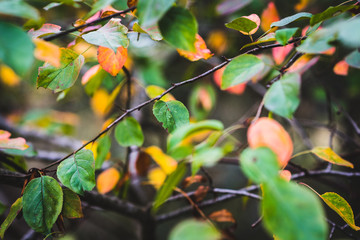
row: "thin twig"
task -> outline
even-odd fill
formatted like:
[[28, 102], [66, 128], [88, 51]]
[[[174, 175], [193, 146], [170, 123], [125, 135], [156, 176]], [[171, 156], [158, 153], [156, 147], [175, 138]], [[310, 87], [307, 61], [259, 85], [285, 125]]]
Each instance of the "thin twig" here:
[[69, 34], [83, 28], [94, 25], [103, 21], [109, 20], [112, 18], [117, 17], [121, 15], [136, 9], [136, 7], [132, 7], [127, 9], [113, 14], [102, 18], [99, 18], [95, 20], [79, 26], [66, 30], [50, 35], [48, 35], [42, 38], [42, 39], [46, 41], [50, 41], [61, 37]]

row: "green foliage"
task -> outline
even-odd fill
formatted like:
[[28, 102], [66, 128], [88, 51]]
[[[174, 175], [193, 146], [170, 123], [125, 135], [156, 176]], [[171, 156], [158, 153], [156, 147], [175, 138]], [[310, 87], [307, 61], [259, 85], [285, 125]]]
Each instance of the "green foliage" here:
[[75, 192], [82, 195], [86, 191], [90, 191], [94, 188], [95, 184], [95, 162], [93, 154], [91, 150], [82, 149], [74, 154], [74, 155], [68, 158], [60, 163], [57, 169], [57, 176], [63, 185]]
[[353, 9], [355, 6], [356, 5], [340, 5], [335, 7], [331, 6], [324, 11], [320, 13], [313, 15], [310, 20], [310, 26], [313, 26], [326, 20], [336, 16], [342, 13], [343, 12]]
[[132, 117], [127, 117], [116, 126], [115, 131], [115, 137], [117, 141], [121, 146], [125, 147], [134, 145], [135, 146], [140, 146], [143, 144], [144, 140], [144, 136], [140, 125], [136, 119]]
[[45, 233], [49, 233], [53, 225], [61, 212], [63, 204], [63, 193], [61, 188], [58, 182], [54, 178], [47, 176], [41, 176], [30, 181], [26, 187], [23, 196], [23, 215], [25, 220], [29, 226], [37, 232]]
[[10, 209], [10, 211], [8, 215], [0, 227], [0, 238], [3, 239], [4, 239], [4, 235], [6, 231], [22, 209], [23, 207], [23, 201], [22, 203], [23, 198], [21, 197], [20, 197], [13, 203]]
[[46, 63], [41, 67], [39, 69], [39, 74], [37, 80], [37, 87], [41, 87], [50, 89], [55, 92], [59, 92], [69, 88], [73, 86], [76, 81], [78, 77], [85, 60], [83, 56], [78, 54], [72, 50], [63, 48], [61, 50], [61, 60], [60, 58], [61, 65], [59, 68], [55, 67], [48, 63]]
[[197, 31], [198, 31], [198, 25], [196, 20], [189, 10], [179, 7], [172, 7], [163, 17], [159, 22], [159, 28], [162, 35], [167, 42], [173, 46], [177, 48], [189, 51], [195, 51], [194, 43], [195, 43]]
[[38, 10], [25, 2], [22, 0], [2, 0], [0, 3], [0, 13], [3, 14], [10, 15], [18, 17], [30, 19], [34, 19], [36, 20], [40, 18]]
[[217, 240], [221, 238], [221, 235], [218, 230], [207, 222], [193, 220], [189, 219], [182, 222], [175, 227], [170, 234], [169, 239], [172, 240], [184, 240], [182, 239], [191, 240], [205, 239], [210, 240]]
[[230, 62], [226, 68], [222, 77], [222, 84], [220, 88], [225, 89], [248, 81], [257, 74], [263, 70], [264, 64], [261, 59], [253, 55], [245, 54], [239, 56], [235, 58]]
[[82, 218], [83, 216], [81, 204], [81, 201], [78, 195], [69, 189], [65, 188], [63, 190], [63, 205], [62, 212], [61, 212], [63, 216], [64, 217], [72, 219], [73, 218]]
[[[34, 58], [33, 54], [34, 46], [31, 40], [27, 34], [23, 32], [20, 28], [12, 24], [0, 21], [0, 60], [14, 70], [18, 75], [23, 76], [28, 72], [32, 65]], [[11, 41], [8, 40], [11, 39]]]
[[111, 140], [109, 136], [108, 135], [104, 135], [106, 136], [101, 137], [98, 142], [98, 147], [96, 151], [97, 151], [97, 156], [95, 160], [95, 169], [100, 169], [102, 165], [106, 158], [106, 157], [110, 150], [111, 144]]
[[277, 41], [284, 46], [286, 45], [289, 40], [298, 30], [298, 28], [284, 28], [286, 29], [281, 29], [276, 31], [275, 36]]
[[273, 112], [279, 115], [287, 118], [291, 118], [293, 114], [296, 110], [300, 103], [299, 95], [300, 89], [300, 75], [294, 73], [290, 73], [284, 75], [281, 79], [277, 81], [273, 84], [266, 93], [264, 97], [264, 105], [268, 110]]
[[130, 42], [126, 35], [128, 31], [128, 30], [125, 26], [120, 23], [120, 19], [111, 19], [109, 22], [102, 27], [95, 31], [82, 35], [82, 38], [89, 43], [99, 46], [101, 46], [106, 47], [112, 49], [115, 53], [117, 52], [117, 48], [121, 46], [125, 48], [127, 48], [128, 47]]
[[281, 19], [280, 21], [274, 22], [271, 24], [271, 28], [276, 27], [282, 27], [299, 20], [308, 19], [312, 17], [312, 14], [310, 13], [305, 12], [302, 12], [295, 14], [291, 16]]
[[359, 50], [356, 50], [352, 52], [347, 56], [346, 55], [345, 61], [352, 67], [356, 68], [360, 68], [360, 54]]
[[138, 14], [139, 22], [142, 27], [148, 27], [157, 24], [157, 23], [171, 7], [175, 1], [176, 0], [139, 0], [137, 8], [138, 8]]
[[159, 122], [163, 123], [163, 127], [169, 131], [170, 133], [179, 128], [185, 125], [189, 124], [189, 113], [186, 107], [179, 101], [173, 100], [175, 101], [169, 101], [165, 102], [160, 100], [154, 104], [153, 109], [153, 113]]
[[186, 162], [181, 162], [177, 167], [175, 171], [170, 174], [165, 181], [165, 182], [161, 187], [157, 193], [155, 197], [152, 210], [153, 210], [154, 214], [158, 209], [168, 198], [172, 193], [174, 189], [180, 182], [184, 176], [186, 172]]
[[242, 17], [241, 17], [234, 20], [229, 23], [225, 24], [226, 27], [239, 31], [243, 31], [244, 32], [249, 33], [258, 26], [257, 25], [255, 22], [254, 22], [246, 18]]

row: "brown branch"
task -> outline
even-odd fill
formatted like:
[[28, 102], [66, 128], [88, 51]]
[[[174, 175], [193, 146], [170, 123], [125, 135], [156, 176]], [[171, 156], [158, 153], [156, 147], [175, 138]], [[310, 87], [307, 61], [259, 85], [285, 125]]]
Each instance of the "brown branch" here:
[[83, 28], [91, 26], [106, 20], [110, 20], [112, 18], [117, 17], [121, 15], [136, 9], [136, 7], [132, 7], [127, 9], [113, 14], [102, 18], [99, 18], [95, 20], [79, 26], [66, 30], [50, 35], [48, 35], [42, 38], [42, 39], [46, 41], [50, 41], [61, 37], [67, 35], [80, 29]]

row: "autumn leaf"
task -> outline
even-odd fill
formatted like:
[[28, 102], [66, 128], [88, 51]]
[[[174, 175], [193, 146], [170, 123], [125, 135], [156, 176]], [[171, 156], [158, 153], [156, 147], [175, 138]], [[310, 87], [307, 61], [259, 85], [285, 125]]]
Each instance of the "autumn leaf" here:
[[44, 36], [57, 33], [61, 31], [61, 26], [53, 24], [47, 23], [45, 23], [41, 28], [37, 30], [31, 29], [28, 31], [28, 35], [33, 38], [44, 37]]
[[9, 86], [16, 86], [20, 84], [20, 78], [11, 68], [6, 65], [2, 64], [1, 66], [0, 64], [0, 78], [3, 83]]
[[[149, 98], [154, 98], [166, 91], [164, 88], [154, 85], [150, 85], [146, 87], [145, 91]], [[168, 93], [158, 100], [161, 100], [165, 102], [170, 101], [176, 100], [174, 96], [170, 93]]]
[[287, 170], [282, 170], [280, 173], [280, 177], [289, 182], [291, 180], [291, 176], [292, 176], [291, 172]]
[[338, 75], [345, 76], [348, 74], [349, 65], [348, 64], [345, 60], [341, 60], [343, 61], [338, 62], [334, 67], [333, 69], [334, 73]]
[[33, 41], [35, 45], [34, 56], [39, 60], [49, 63], [55, 67], [60, 67], [61, 63], [60, 62], [61, 53], [60, 48], [56, 45], [47, 41], [37, 38], [33, 39]]
[[347, 167], [354, 168], [353, 164], [347, 161], [334, 152], [331, 148], [327, 147], [316, 147], [311, 150], [311, 153], [315, 154], [318, 157], [325, 161], [329, 162], [333, 164]]
[[91, 106], [96, 115], [100, 116], [104, 116], [108, 113], [109, 109], [107, 107], [107, 103], [108, 103], [110, 98], [110, 94], [104, 89], [101, 88], [96, 91], [91, 99]]
[[302, 56], [286, 71], [291, 72], [297, 72], [301, 74], [302, 74], [308, 70], [311, 67], [317, 63], [320, 57], [318, 56], [315, 57], [311, 55], [307, 54], [306, 54]]
[[294, 9], [298, 12], [299, 12], [305, 9], [309, 4], [310, 0], [299, 0], [299, 2], [295, 5]]
[[209, 216], [210, 219], [217, 222], [230, 222], [235, 223], [236, 221], [233, 216], [232, 213], [225, 209], [221, 209], [223, 210], [216, 211], [211, 213]]
[[213, 55], [207, 47], [205, 42], [199, 34], [196, 34], [196, 40], [194, 44], [196, 51], [194, 52], [184, 50], [180, 49], [177, 49], [177, 50], [181, 57], [182, 56], [190, 60], [191, 61], [196, 61], [201, 59], [205, 59], [205, 60], [209, 58]]
[[98, 61], [102, 68], [113, 76], [115, 76], [120, 72], [126, 61], [127, 57], [127, 49], [123, 47], [118, 47], [116, 55], [112, 49], [100, 46], [98, 49]]
[[[240, 84], [230, 87], [225, 90], [226, 91], [233, 94], [240, 95], [244, 92], [246, 87], [246, 83], [240, 83]], [[225, 67], [222, 68], [216, 71], [215, 72], [213, 76], [215, 82], [219, 87], [220, 89], [222, 82], [222, 76], [224, 72], [225, 68]]]
[[167, 174], [159, 167], [158, 167], [150, 170], [148, 175], [149, 181], [149, 183], [153, 185], [156, 189], [159, 189], [164, 182], [166, 178]]
[[227, 49], [228, 43], [227, 37], [224, 31], [220, 30], [214, 30], [210, 32], [207, 38], [207, 42], [210, 49], [211, 49], [219, 55], [221, 55]]
[[117, 169], [112, 167], [100, 173], [97, 179], [97, 188], [100, 194], [105, 194], [111, 191], [116, 185], [120, 178], [120, 174], [118, 170]]
[[177, 165], [177, 161], [175, 160], [171, 157], [165, 154], [159, 147], [155, 146], [151, 146], [147, 148], [146, 147], [145, 152], [150, 155], [153, 159], [161, 168], [166, 174], [170, 174], [176, 169]]
[[275, 22], [280, 20], [280, 18], [274, 2], [269, 2], [267, 8], [262, 12], [261, 17], [261, 27], [263, 30], [264, 31], [268, 31], [270, 28], [271, 23]]
[[276, 64], [279, 65], [283, 63], [286, 57], [290, 52], [293, 48], [293, 46], [291, 45], [287, 45], [285, 46], [274, 48], [272, 50], [272, 54]]
[[29, 147], [26, 143], [26, 141], [25, 139], [20, 137], [18, 138], [10, 138], [11, 134], [8, 131], [0, 130], [0, 149], [13, 149], [24, 150], [28, 148]]
[[279, 162], [282, 167], [285, 167], [290, 159], [293, 151], [293, 144], [291, 139], [289, 135], [281, 125], [276, 121], [270, 118], [262, 117], [252, 124], [250, 126], [247, 133], [248, 142], [250, 147], [253, 148], [261, 147], [262, 146], [270, 148], [277, 156]]
[[258, 29], [260, 24], [260, 19], [257, 14], [252, 14], [248, 16], [243, 16], [236, 19], [229, 23], [225, 24], [226, 27], [236, 30], [240, 31], [242, 34], [247, 35], [251, 35], [255, 33]]
[[85, 72], [86, 73], [82, 76], [82, 80], [81, 81], [82, 85], [84, 85], [88, 83], [91, 79], [93, 77], [99, 72], [100, 69], [101, 71], [101, 67], [98, 63], [97, 65], [92, 66], [89, 70]]

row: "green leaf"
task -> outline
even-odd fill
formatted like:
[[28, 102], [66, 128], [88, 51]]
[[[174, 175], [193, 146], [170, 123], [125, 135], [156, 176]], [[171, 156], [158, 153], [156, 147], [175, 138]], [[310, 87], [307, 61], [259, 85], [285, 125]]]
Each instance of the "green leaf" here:
[[28, 35], [22, 31], [22, 29], [14, 25], [4, 22], [0, 21], [0, 61], [7, 65], [11, 68], [20, 76], [24, 76], [32, 65], [34, 58], [33, 53], [34, 49], [34, 45]]
[[296, 110], [300, 103], [299, 95], [300, 89], [300, 75], [296, 73], [289, 73], [291, 74], [286, 74], [279, 80], [274, 83], [269, 89], [266, 93], [264, 97], [264, 105], [268, 110], [273, 112], [279, 115], [287, 118], [291, 118], [293, 114]]
[[185, 125], [189, 124], [189, 113], [187, 109], [180, 101], [176, 101], [176, 100], [164, 102], [164, 101], [159, 100], [154, 104], [153, 109], [153, 113], [156, 118], [159, 122], [163, 123], [163, 127], [169, 131], [170, 133], [179, 128]]
[[298, 28], [284, 28], [286, 29], [281, 29], [276, 31], [275, 34], [276, 40], [281, 44], [284, 46], [288, 43], [289, 39], [297, 32]]
[[58, 217], [61, 212], [63, 203], [63, 193], [61, 188], [58, 182], [54, 178], [47, 176], [41, 176], [30, 181], [27, 185], [24, 192], [23, 197], [23, 215], [25, 220], [29, 226], [37, 232], [48, 233], [51, 229], [53, 225], [56, 221]]
[[221, 89], [225, 90], [228, 88], [248, 81], [257, 74], [263, 70], [264, 64], [261, 59], [253, 55], [245, 54], [237, 57], [232, 60], [225, 69], [222, 78], [222, 82]]
[[115, 137], [117, 141], [120, 145], [124, 147], [133, 146], [140, 146], [143, 144], [144, 140], [144, 136], [140, 125], [135, 118], [131, 117], [127, 117], [116, 126], [115, 133]]
[[106, 47], [112, 49], [115, 53], [117, 52], [117, 48], [121, 46], [125, 48], [127, 48], [128, 47], [130, 42], [126, 35], [128, 31], [128, 30], [125, 26], [120, 23], [121, 19], [112, 19], [108, 22], [102, 27], [95, 31], [82, 35], [82, 38], [87, 42], [95, 45], [100, 46]]
[[347, 167], [354, 168], [353, 164], [345, 160], [335, 153], [331, 148], [327, 147], [316, 147], [312, 149], [311, 152], [320, 158], [324, 160], [333, 164], [334, 164]]
[[214, 89], [211, 84], [207, 84], [203, 85], [198, 85], [194, 88], [191, 91], [189, 99], [189, 109], [191, 113], [192, 116], [198, 121], [206, 119], [216, 103], [216, 93]]
[[4, 0], [0, 1], [0, 14], [2, 14], [14, 16], [29, 19], [38, 19], [40, 18], [39, 11], [35, 8], [28, 4], [22, 0]]
[[275, 42], [276, 40], [274, 33], [270, 33], [265, 36], [259, 39], [258, 41], [249, 43], [243, 46], [242, 46], [240, 50], [245, 49], [243, 48], [247, 48], [251, 46], [260, 45], [265, 44], [263, 43]]
[[244, 17], [240, 17], [230, 22], [225, 24], [226, 27], [229, 28], [239, 31], [243, 31], [244, 32], [249, 33], [258, 26], [255, 22], [248, 19]]
[[313, 15], [310, 20], [310, 26], [313, 26], [328, 19], [332, 18], [344, 12], [354, 8], [356, 6], [354, 5], [340, 5], [335, 7], [331, 6], [329, 7], [324, 11], [320, 13]]
[[211, 167], [215, 166], [216, 164], [225, 154], [222, 148], [218, 147], [214, 147], [210, 148], [206, 148], [202, 149], [199, 151], [195, 152], [195, 153], [192, 159], [191, 165], [192, 175], [195, 175], [199, 170], [202, 166]]
[[10, 211], [8, 215], [0, 227], [0, 238], [3, 239], [4, 239], [4, 235], [6, 231], [19, 213], [22, 209], [23, 205], [23, 201], [22, 203], [23, 198], [21, 197], [20, 197], [13, 203], [10, 209]]
[[354, 31], [354, 29], [358, 29], [358, 28], [360, 24], [360, 19], [358, 18], [353, 18], [347, 21], [343, 21], [333, 25], [332, 29], [337, 32], [337, 36], [338, 38], [341, 42], [343, 44], [347, 47], [351, 47], [356, 48], [360, 47], [360, 40], [359, 42], [360, 36], [360, 31]]
[[186, 163], [184, 162], [180, 162], [182, 163], [179, 163], [175, 171], [173, 172], [166, 178], [164, 183], [159, 190], [156, 195], [153, 205], [153, 212], [155, 213], [158, 209], [168, 198], [172, 193], [175, 187], [177, 186], [184, 176], [186, 172]]
[[63, 190], [63, 206], [62, 213], [63, 217], [70, 218], [70, 219], [77, 218], [82, 218], [83, 216], [82, 208], [81, 205], [81, 201], [78, 195], [69, 189], [65, 188]]
[[214, 120], [205, 120], [203, 121], [186, 125], [174, 131], [172, 135], [169, 136], [167, 144], [167, 149], [169, 153], [173, 152], [177, 148], [181, 146], [181, 142], [186, 138], [192, 135], [201, 131], [208, 130], [213, 130], [217, 131], [219, 130], [223, 130], [223, 125], [220, 121]]
[[291, 16], [284, 18], [279, 21], [275, 22], [272, 23], [270, 27], [272, 28], [275, 27], [282, 27], [296, 21], [304, 19], [311, 18], [313, 14], [305, 12], [301, 12], [296, 14], [295, 14]]
[[106, 157], [110, 150], [111, 146], [111, 140], [109, 136], [108, 135], [104, 135], [106, 136], [101, 137], [98, 142], [97, 152], [97, 156], [95, 160], [95, 168], [96, 170], [101, 168], [104, 161], [105, 161]]
[[204, 221], [199, 221], [191, 219], [190, 220], [186, 220], [181, 222], [173, 228], [170, 234], [169, 239], [170, 240], [197, 240], [201, 239], [212, 240], [217, 240], [221, 239], [221, 235], [220, 233], [215, 227]]
[[296, 50], [300, 52], [307, 53], [321, 53], [331, 48], [333, 46], [328, 43], [335, 40], [335, 36], [334, 31], [327, 29], [321, 29], [316, 31], [309, 35], [307, 39], [302, 42], [302, 43]]
[[160, 31], [165, 40], [170, 44], [176, 48], [188, 51], [195, 52], [195, 46], [194, 46], [196, 39], [196, 35], [198, 30], [198, 26], [197, 22], [195, 18], [191, 13], [191, 12], [186, 9], [179, 7], [172, 7], [163, 17], [160, 21], [159, 24]]
[[318, 198], [309, 190], [292, 182], [287, 182], [279, 177], [276, 179], [263, 183], [263, 198], [262, 205], [263, 221], [266, 228], [272, 234], [276, 235], [279, 239], [294, 240], [302, 240], [306, 239], [317, 240], [323, 240], [327, 239], [327, 225], [323, 208]]
[[149, 27], [145, 27], [141, 28], [139, 24], [136, 22], [135, 22], [132, 30], [136, 32], [148, 34], [152, 40], [157, 41], [159, 41], [163, 39], [163, 37], [160, 32], [160, 30], [157, 24], [151, 25]]
[[360, 69], [360, 54], [359, 50], [356, 50], [354, 51], [345, 57], [345, 61], [352, 67]]
[[356, 226], [355, 224], [353, 212], [352, 208], [346, 200], [336, 193], [332, 192], [327, 192], [321, 195], [318, 194], [328, 206], [336, 212], [351, 228], [357, 231], [360, 231], [360, 227]]
[[85, 59], [82, 55], [78, 55], [77, 53], [70, 49], [61, 48], [61, 58], [60, 60], [61, 64], [59, 68], [57, 68], [46, 62], [42, 67], [39, 68], [39, 74], [37, 80], [37, 87], [41, 87], [51, 89], [56, 93], [64, 90], [73, 86], [79, 75], [80, 71]]
[[260, 147], [255, 149], [247, 148], [241, 153], [240, 158], [240, 165], [242, 170], [248, 178], [257, 183], [261, 183], [271, 181], [279, 175], [278, 173], [280, 168], [276, 155], [273, 151], [266, 147]]
[[57, 169], [57, 174], [58, 178], [62, 183], [62, 184], [70, 189], [75, 192], [82, 195], [86, 191], [90, 191], [94, 188], [95, 184], [95, 178], [94, 159], [92, 151], [87, 149], [83, 149], [75, 153], [76, 154], [72, 156], [61, 162]]
[[156, 24], [164, 15], [170, 8], [176, 0], [139, 0], [137, 6], [139, 22], [142, 27], [148, 27]]

